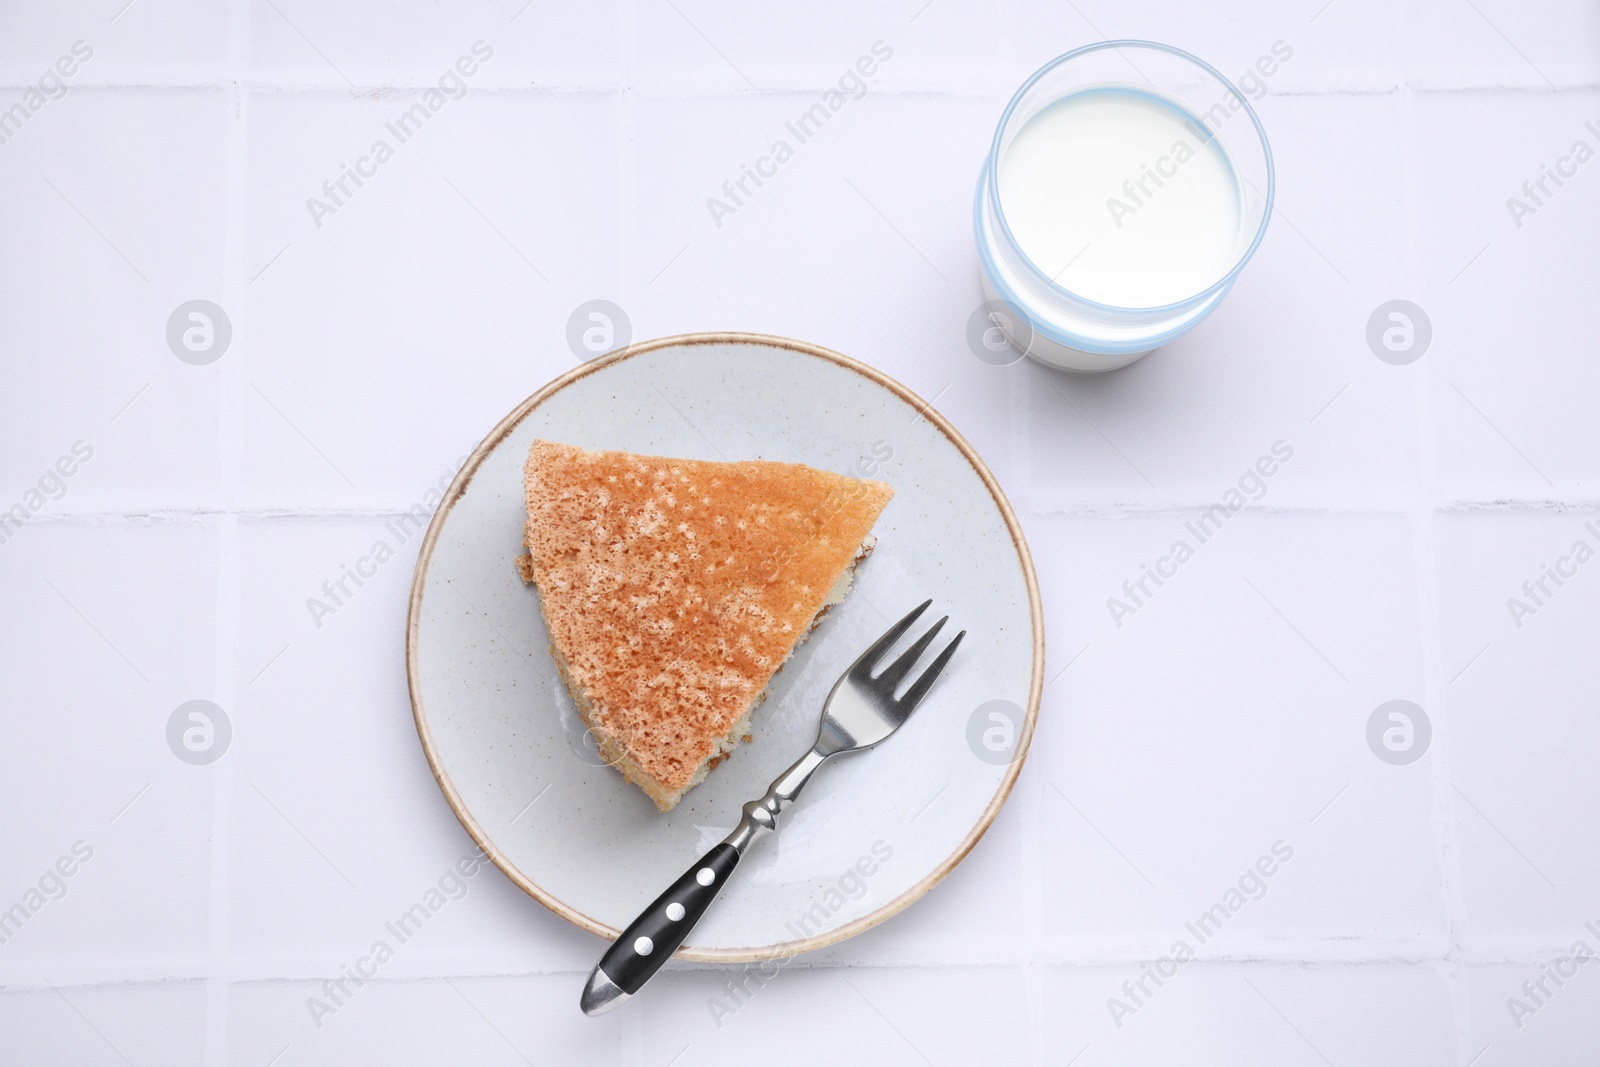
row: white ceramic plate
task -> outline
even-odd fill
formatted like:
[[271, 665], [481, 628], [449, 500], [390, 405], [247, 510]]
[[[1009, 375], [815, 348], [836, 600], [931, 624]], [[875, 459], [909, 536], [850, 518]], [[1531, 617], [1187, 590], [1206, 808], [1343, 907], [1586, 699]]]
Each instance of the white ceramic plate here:
[[[609, 938], [737, 822], [742, 804], [761, 796], [772, 778], [812, 745], [824, 695], [845, 667], [893, 621], [927, 597], [969, 635], [941, 681], [905, 727], [876, 750], [840, 758], [818, 773], [778, 834], [757, 845], [679, 954], [693, 960], [745, 961], [820, 948], [871, 927], [917, 900], [961, 861], [994, 819], [1016, 778], [1037, 714], [1044, 663], [1038, 588], [1020, 529], [994, 478], [954, 428], [904, 387], [865, 365], [818, 347], [758, 334], [700, 334], [641, 343], [581, 366], [545, 387], [513, 411], [473, 453], [432, 521], [418, 562], [409, 607], [406, 664], [418, 733], [440, 787], [471, 836], [511, 879], [558, 915]], [[753, 717], [753, 742], [740, 747], [672, 812], [661, 815], [643, 793], [598, 759], [550, 659], [535, 594], [514, 569], [524, 517], [522, 468], [535, 436], [584, 446], [699, 459], [776, 459], [888, 481], [897, 494], [877, 522], [878, 547], [859, 569], [855, 587], [790, 660]]]

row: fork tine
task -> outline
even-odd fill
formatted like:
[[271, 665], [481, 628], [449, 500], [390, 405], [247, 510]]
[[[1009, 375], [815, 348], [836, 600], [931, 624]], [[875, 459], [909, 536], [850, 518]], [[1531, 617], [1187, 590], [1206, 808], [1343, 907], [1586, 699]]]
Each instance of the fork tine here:
[[896, 703], [896, 710], [903, 716], [909, 715], [927, 694], [955, 652], [966, 634], [964, 629], [955, 638], [935, 659], [929, 667], [910, 687]]
[[848, 674], [860, 678], [869, 676], [871, 668], [904, 633], [909, 629], [932, 602], [931, 597], [892, 626], [850, 666]]
[[891, 695], [905, 677], [915, 666], [919, 658], [928, 647], [948, 620], [949, 616], [945, 616], [936, 622], [924, 635], [919, 638], [900, 656], [873, 679], [874, 683]]

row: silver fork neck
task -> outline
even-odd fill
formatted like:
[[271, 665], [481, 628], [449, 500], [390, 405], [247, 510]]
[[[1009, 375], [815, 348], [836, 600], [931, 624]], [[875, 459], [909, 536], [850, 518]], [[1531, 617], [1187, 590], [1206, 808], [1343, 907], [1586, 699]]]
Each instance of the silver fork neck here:
[[753, 842], [776, 831], [782, 811], [793, 802], [809, 779], [832, 753], [823, 751], [820, 742], [818, 746], [809, 752], [774, 780], [763, 798], [744, 804], [742, 820], [724, 841], [742, 855]]

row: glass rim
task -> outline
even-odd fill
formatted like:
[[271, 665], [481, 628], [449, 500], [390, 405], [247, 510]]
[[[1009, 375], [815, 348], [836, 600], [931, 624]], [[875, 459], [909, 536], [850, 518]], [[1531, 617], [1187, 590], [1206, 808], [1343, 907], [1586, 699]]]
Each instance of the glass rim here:
[[[987, 190], [1000, 231], [1025, 266], [1049, 289], [1096, 309], [1117, 312], [1129, 311], [1155, 313], [1177, 310], [1200, 302], [1231, 284], [1253, 256], [1264, 237], [1275, 204], [1275, 169], [1270, 143], [1263, 125], [1247, 97], [1226, 76], [1205, 61], [1182, 49], [1158, 42], [1134, 39], [1115, 39], [1102, 41], [1079, 47], [1056, 57], [1039, 68], [1016, 90], [997, 123], [988, 158], [986, 181]], [[1264, 195], [1265, 207], [1251, 242], [1224, 275], [1211, 285], [1176, 302], [1152, 306], [1135, 306], [1106, 304], [1087, 297], [1058, 283], [1041, 269], [1022, 248], [1010, 228], [999, 193], [1000, 146], [1002, 138], [1023, 96], [1046, 75], [1063, 64], [1082, 55], [1111, 48], [1143, 48], [1167, 53], [1192, 64], [1215, 79], [1238, 99], [1256, 131], [1266, 165], [1267, 185]], [[1255, 188], [1241, 173], [1239, 179]]]

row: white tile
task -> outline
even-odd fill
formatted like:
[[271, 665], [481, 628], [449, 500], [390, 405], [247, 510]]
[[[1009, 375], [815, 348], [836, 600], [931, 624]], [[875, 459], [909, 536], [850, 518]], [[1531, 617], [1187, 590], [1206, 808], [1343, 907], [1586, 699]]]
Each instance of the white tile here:
[[916, 1065], [929, 1063], [1027, 1062], [1031, 1039], [1026, 1027], [1016, 1025], [1021, 968], [979, 967], [952, 969], [800, 969], [795, 963], [779, 969], [775, 963], [765, 967], [673, 971], [659, 976], [638, 1002], [623, 1009], [637, 1013], [644, 1047], [651, 1059], [666, 1059], [687, 1046], [683, 1061], [722, 1064], [747, 1063], [757, 1059], [797, 1065], [839, 1058], [853, 1062]]
[[1338, 3], [1322, 11], [1322, 3], [1290, 7], [1263, 0], [1206, 5], [1119, 5], [1102, 0], [1066, 6], [1031, 0], [1006, 12], [1012, 49], [1025, 68], [1015, 80], [1063, 52], [1107, 38], [1156, 41], [1177, 46], [1207, 62], [1255, 97], [1262, 91], [1247, 74], [1253, 70], [1267, 91], [1360, 87], [1366, 89], [1396, 82], [1399, 22], [1391, 8], [1371, 0]]
[[0, 185], [13, 209], [7, 233], [13, 252], [0, 267], [0, 307], [17, 357], [7, 361], [7, 392], [29, 401], [15, 406], [0, 432], [7, 454], [17, 457], [6, 477], [7, 507], [75, 442], [82, 441], [95, 455], [71, 481], [69, 499], [47, 505], [50, 511], [149, 508], [213, 499], [218, 479], [216, 401], [218, 367], [181, 362], [167, 346], [168, 319], [186, 300], [221, 298], [227, 96], [220, 90], [117, 91], [86, 88], [46, 107], [2, 148], [8, 158]]
[[[1442, 620], [1451, 681], [1446, 687], [1453, 801], [1459, 826], [1461, 882], [1467, 917], [1466, 942], [1486, 950], [1567, 945], [1571, 931], [1592, 919], [1590, 903], [1600, 886], [1600, 863], [1591, 850], [1571, 848], [1573, 827], [1591, 823], [1600, 813], [1600, 789], [1587, 769], [1588, 757], [1600, 735], [1589, 709], [1597, 675], [1586, 645], [1600, 602], [1600, 581], [1572, 558], [1578, 541], [1600, 552], [1600, 538], [1586, 524], [1600, 525], [1597, 512], [1572, 510], [1513, 514], [1478, 510], [1439, 518]], [[1550, 575], [1556, 567], [1578, 573], [1558, 586]]]
[[70, 982], [155, 973], [187, 974], [209, 945], [210, 849], [214, 766], [193, 766], [180, 761], [168, 745], [168, 721], [181, 703], [216, 697], [214, 621], [217, 533], [199, 525], [108, 526], [50, 523], [33, 526], [4, 546], [0, 585], [6, 605], [0, 654], [9, 710], [0, 729], [0, 802], [14, 815], [0, 862], [1, 910], [20, 903], [31, 916], [7, 939], [0, 962], [8, 978], [37, 981], [42, 973]]
[[[1109, 519], [1033, 519], [1026, 524], [1032, 541], [1070, 549], [1043, 562], [1049, 683], [1033, 758], [1045, 783], [1040, 835], [1051, 959], [1092, 959], [1166, 944], [1220, 899], [1279, 841], [1294, 852], [1261, 889], [1249, 878], [1243, 892], [1253, 898], [1231, 917], [1217, 951], [1293, 952], [1286, 942], [1372, 937], [1391, 945], [1441, 945], [1445, 927], [1433, 830], [1432, 786], [1426, 761], [1400, 769], [1380, 762], [1366, 747], [1366, 722], [1379, 703], [1421, 694], [1411, 530], [1400, 516], [1238, 514], [1204, 544], [1185, 526], [1189, 513]], [[1194, 552], [1160, 588], [1147, 579], [1140, 606], [1120, 587], [1166, 556], [1183, 539]], [[1117, 626], [1107, 601], [1133, 606]]]
[[[1416, 101], [1419, 181], [1418, 222], [1424, 250], [1422, 304], [1433, 323], [1433, 348], [1415, 368], [1427, 370], [1433, 412], [1434, 462], [1441, 481], [1451, 493], [1474, 498], [1562, 498], [1580, 495], [1597, 474], [1596, 431], [1587, 400], [1600, 385], [1600, 371], [1583, 355], [1592, 347], [1590, 326], [1574, 311], [1588, 303], [1590, 291], [1576, 265], [1600, 234], [1600, 209], [1590, 191], [1600, 185], [1600, 164], [1591, 160], [1560, 188], [1547, 179], [1534, 214], [1513, 219], [1508, 199], [1534, 204], [1522, 184], [1542, 179], [1542, 167], [1560, 165], [1579, 139], [1600, 154], [1600, 137], [1584, 124], [1600, 125], [1600, 93], [1425, 94]], [[1446, 155], [1489, 124], [1505, 133], [1482, 166], [1460, 167]]]
[[983, 91], [1004, 83], [996, 79], [1005, 19], [992, 3], [909, 4], [897, 9], [865, 9], [849, 4], [810, 5], [789, 10], [755, 9], [720, 0], [676, 0], [671, 4], [640, 4], [635, 10], [636, 57], [633, 69], [642, 86], [653, 92], [745, 93], [757, 90], [806, 88], [808, 105], [830, 89], [859, 94], [863, 80], [870, 90], [961, 92]]
[[1600, 66], [1600, 15], [1590, 6], [1568, 0], [1536, 5], [1521, 5], [1503, 0], [1476, 0], [1467, 6], [1446, 0], [1414, 0], [1406, 5], [1403, 41], [1409, 80], [1425, 86], [1504, 86], [1544, 91], [1553, 86], [1593, 85]]
[[[240, 557], [244, 573], [238, 683], [240, 745], [235, 757], [230, 878], [230, 945], [250, 974], [333, 973], [393, 934], [384, 926], [443, 881], [448, 910], [397, 950], [391, 976], [463, 972], [495, 960], [496, 970], [586, 966], [600, 943], [549, 913], [488, 865], [466, 880], [448, 877], [455, 863], [475, 850], [429, 773], [413, 723], [395, 620], [403, 617], [419, 536], [402, 544], [377, 520], [281, 521], [247, 522], [240, 532]], [[381, 538], [398, 553], [342, 603], [317, 626], [306, 604], [311, 597], [330, 603], [322, 587]]]
[[[1444, 1066], [1460, 1063], [1451, 1012], [1451, 992], [1439, 975], [1429, 968], [1392, 966], [1320, 967], [1159, 962], [1168, 975], [1159, 987], [1140, 967], [1047, 969], [1044, 980], [1044, 1032], [1049, 1043], [1067, 1059], [1080, 1053], [1084, 1064], [1136, 1064], [1158, 1062], [1194, 1062], [1273, 1065], [1366, 1063]], [[1144, 979], [1144, 992], [1122, 988]], [[1112, 1006], [1113, 998], [1131, 1012]]]
[[0, 1030], [5, 1036], [3, 1058], [7, 1064], [70, 1065], [77, 1067], [155, 1063], [196, 1067], [205, 1062], [206, 986], [202, 982], [171, 982], [86, 986], [63, 985], [23, 990], [12, 989], [0, 995]]
[[234, 985], [230, 991], [230, 1053], [240, 1062], [265, 1063], [282, 1053], [281, 1063], [310, 1067], [370, 1060], [407, 1067], [450, 1062], [474, 1062], [496, 1067], [545, 1062], [554, 1054], [611, 1063], [643, 1065], [637, 1042], [638, 1027], [614, 1016], [598, 1023], [583, 1016], [576, 1007], [580, 979], [543, 977], [403, 981], [385, 980], [381, 972], [378, 980], [329, 992], [316, 982], [259, 982]]
[[[240, 401], [246, 425], [243, 479], [247, 498], [277, 504], [392, 506], [413, 499], [419, 483], [467, 453], [510, 409], [550, 378], [578, 364], [565, 343], [566, 317], [582, 301], [615, 291], [616, 200], [614, 106], [609, 97], [587, 94], [555, 98], [475, 93], [447, 103], [403, 142], [389, 129], [417, 100], [407, 92], [351, 103], [332, 93], [263, 95], [251, 100], [251, 231], [248, 261], [264, 272], [250, 288], [251, 356]], [[345, 166], [377, 170], [318, 225], [306, 205]], [[395, 151], [387, 163], [363, 162], [380, 139]]]
[[1593, 1021], [1600, 1008], [1600, 982], [1596, 981], [1592, 963], [1578, 965], [1573, 961], [1578, 942], [1584, 942], [1591, 957], [1600, 946], [1600, 937], [1583, 927], [1571, 931], [1562, 952], [1521, 963], [1480, 964], [1466, 969], [1472, 1025], [1472, 1052], [1488, 1047], [1482, 1062], [1492, 1061], [1516, 1067], [1541, 1067], [1546, 1064], [1581, 1063], [1592, 1057], [1594, 1046]]
[[[468, 77], [469, 83], [527, 87], [615, 84], [619, 74], [618, 5], [605, 3], [571, 6], [477, 1], [447, 7], [411, 0], [388, 7], [380, 19], [367, 12], [287, 0], [269, 3], [251, 5], [252, 77], [265, 84], [318, 84], [342, 90], [375, 86], [430, 87], [444, 79], [447, 88], [454, 84], [450, 72], [463, 57], [482, 60], [481, 67]], [[474, 69], [468, 61], [460, 72]]]
[[[109, 85], [188, 84], [217, 79], [226, 68], [230, 31], [231, 5], [192, 0], [155, 4], [125, 0], [95, 0], [62, 4], [8, 7], [0, 23], [0, 77], [7, 86], [37, 85], [47, 71], [54, 71], [70, 89], [78, 85]], [[22, 93], [5, 91], [1, 97], [18, 98]], [[45, 91], [54, 91], [55, 83], [46, 79]]]

